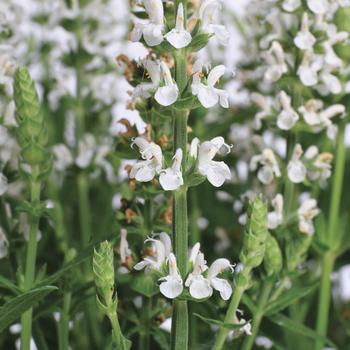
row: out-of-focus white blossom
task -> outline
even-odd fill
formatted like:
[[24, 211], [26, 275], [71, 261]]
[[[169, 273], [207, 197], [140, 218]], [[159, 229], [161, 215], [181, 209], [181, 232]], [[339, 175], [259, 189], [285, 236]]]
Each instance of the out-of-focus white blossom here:
[[312, 50], [313, 47], [316, 42], [316, 39], [310, 31], [309, 28], [309, 21], [307, 12], [304, 12], [302, 19], [301, 30], [299, 31], [294, 39], [294, 42], [297, 47], [302, 50]]
[[6, 236], [4, 231], [0, 225], [0, 260], [8, 255], [8, 251], [9, 243]]
[[268, 51], [264, 53], [263, 57], [267, 64], [267, 68], [265, 72], [264, 79], [268, 82], [275, 82], [279, 80], [286, 71], [287, 73], [288, 69], [285, 60], [285, 56], [284, 51], [280, 43], [276, 41], [273, 41], [271, 47]]
[[320, 211], [317, 206], [317, 202], [315, 199], [309, 198], [305, 200], [304, 200], [298, 210], [299, 227], [299, 231], [302, 233], [309, 235], [313, 235], [315, 231], [313, 220], [320, 212]]
[[289, 180], [294, 183], [301, 183], [305, 180], [307, 172], [307, 170], [305, 166], [301, 160], [301, 158], [303, 154], [303, 150], [301, 144], [297, 144], [294, 149], [291, 159], [288, 164], [287, 171]]
[[165, 191], [174, 191], [184, 184], [182, 173], [180, 169], [181, 169], [181, 165], [183, 156], [182, 151], [181, 149], [177, 149], [175, 154], [173, 158], [173, 162], [172, 166], [166, 169], [162, 170], [161, 170], [160, 174], [159, 179], [160, 184]]
[[279, 95], [279, 99], [282, 109], [277, 118], [277, 126], [282, 130], [289, 130], [293, 128], [296, 123], [299, 119], [299, 116], [293, 108], [291, 104], [292, 103], [291, 98], [291, 97], [287, 95], [284, 91], [281, 91]]
[[268, 228], [271, 229], [275, 229], [280, 225], [283, 223], [283, 208], [284, 202], [283, 197], [281, 194], [277, 194], [273, 199], [271, 202], [272, 206], [274, 210], [268, 213]]
[[258, 178], [263, 184], [267, 185], [272, 183], [275, 177], [279, 178], [281, 176], [281, 172], [274, 151], [268, 148], [263, 150], [263, 152], [259, 155], [255, 155], [251, 158], [250, 165], [250, 170], [253, 171], [257, 170], [259, 165], [262, 165], [259, 169], [257, 174]]

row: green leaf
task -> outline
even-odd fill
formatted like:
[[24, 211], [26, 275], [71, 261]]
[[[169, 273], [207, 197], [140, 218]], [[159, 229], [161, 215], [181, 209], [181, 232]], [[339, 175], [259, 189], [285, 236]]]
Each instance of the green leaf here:
[[194, 187], [199, 185], [205, 181], [206, 179], [206, 177], [200, 174], [196, 173], [193, 173], [186, 177], [185, 181], [188, 187]]
[[15, 294], [19, 294], [21, 291], [12, 281], [8, 279], [3, 276], [0, 275], [0, 288], [7, 289], [11, 291]]
[[181, 99], [174, 103], [174, 107], [179, 110], [182, 110], [193, 109], [201, 107], [201, 105], [197, 97], [193, 96], [189, 96]]
[[161, 350], [168, 350], [170, 349], [169, 336], [166, 332], [158, 328], [154, 328], [151, 333], [152, 333], [153, 338], [157, 343], [159, 346]]
[[46, 287], [37, 288], [30, 291], [26, 292], [11, 299], [5, 304], [0, 308], [0, 333], [20, 317], [23, 313], [45, 297], [50, 293], [58, 288], [54, 286], [44, 286]]
[[316, 332], [312, 329], [283, 315], [281, 314], [275, 314], [272, 316], [268, 317], [270, 321], [280, 326], [289, 330], [294, 333], [296, 333], [315, 340], [321, 340], [336, 349], [337, 349], [337, 347], [332, 341], [327, 338], [323, 337]]
[[268, 304], [266, 308], [264, 313], [268, 316], [270, 316], [281, 311], [298, 300], [306, 296], [315, 290], [315, 289], [319, 284], [318, 282], [309, 286], [298, 288], [293, 288], [286, 292], [281, 295], [280, 297], [273, 301]]
[[212, 34], [202, 33], [198, 34], [192, 39], [192, 40], [189, 46], [188, 47], [190, 50], [195, 52], [200, 50], [205, 47], [208, 43], [209, 40], [212, 36]]
[[240, 329], [246, 325], [246, 323], [238, 324], [229, 323], [225, 323], [219, 320], [211, 319], [204, 317], [196, 313], [193, 314], [193, 315], [199, 318], [206, 323], [210, 325], [213, 325], [225, 328], [231, 330], [235, 330]]
[[152, 275], [147, 275], [141, 274], [138, 276], [136, 276], [131, 286], [131, 287], [134, 291], [143, 295], [147, 297], [151, 297], [157, 294], [158, 294], [159, 290], [156, 280]]

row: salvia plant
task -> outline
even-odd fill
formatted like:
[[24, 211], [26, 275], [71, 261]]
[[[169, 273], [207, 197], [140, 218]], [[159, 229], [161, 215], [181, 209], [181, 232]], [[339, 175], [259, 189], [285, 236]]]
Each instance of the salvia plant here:
[[243, 12], [241, 2], [217, 0], [7, 0], [0, 4], [0, 349], [120, 349], [161, 350], [238, 349], [349, 349], [350, 331], [349, 198], [347, 180], [349, 174], [350, 8], [349, 0], [246, 0]]

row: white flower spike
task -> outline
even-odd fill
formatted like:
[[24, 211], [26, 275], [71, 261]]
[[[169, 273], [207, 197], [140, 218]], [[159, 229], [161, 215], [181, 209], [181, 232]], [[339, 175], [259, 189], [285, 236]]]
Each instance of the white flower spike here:
[[213, 161], [213, 159], [218, 152], [222, 148], [226, 148], [229, 153], [232, 147], [226, 144], [225, 143], [223, 137], [216, 137], [210, 141], [206, 141], [201, 144], [199, 148], [198, 155], [198, 170], [201, 175], [205, 176], [208, 180], [213, 186], [218, 187], [222, 186], [225, 181], [231, 179], [231, 173], [228, 165], [223, 162]]
[[173, 104], [178, 98], [179, 94], [179, 90], [177, 84], [173, 81], [170, 70], [166, 63], [165, 62], [161, 62], [161, 69], [163, 80], [165, 85], [158, 88], [155, 94], [155, 99], [160, 105], [165, 106], [169, 106]]
[[160, 184], [165, 191], [173, 191], [177, 189], [181, 186], [182, 186], [184, 182], [181, 170], [180, 171], [183, 155], [182, 151], [181, 149], [177, 149], [174, 157], [173, 158], [173, 162], [172, 166], [168, 168], [161, 171], [159, 179]]
[[209, 72], [206, 85], [201, 82], [201, 76], [203, 68], [203, 63], [198, 59], [193, 66], [193, 74], [192, 91], [193, 95], [197, 96], [202, 106], [206, 108], [210, 108], [214, 106], [218, 103], [224, 108], [229, 108], [228, 93], [224, 90], [215, 88], [216, 83], [218, 82], [221, 77], [225, 74], [226, 68], [223, 64], [215, 67]]
[[302, 50], [312, 50], [313, 47], [316, 42], [316, 39], [312, 34], [309, 29], [309, 23], [308, 16], [307, 12], [304, 12], [303, 15], [302, 19], [301, 30], [296, 34], [298, 35], [294, 38], [294, 42], [297, 47]]
[[177, 15], [176, 20], [176, 26], [170, 32], [165, 35], [165, 39], [174, 47], [177, 49], [180, 49], [185, 47], [189, 45], [192, 40], [191, 34], [186, 30], [185, 31], [184, 22], [184, 8], [182, 3], [180, 3], [178, 7]]
[[130, 178], [142, 182], [148, 182], [152, 180], [161, 170], [162, 166], [162, 152], [160, 146], [152, 142], [149, 142], [145, 139], [141, 137], [136, 137], [133, 141], [131, 148], [135, 143], [139, 148], [141, 156], [144, 160], [142, 161], [138, 161], [132, 168], [130, 174]]
[[287, 167], [288, 177], [291, 182], [296, 183], [301, 183], [305, 180], [307, 172], [306, 168], [302, 161], [300, 159], [303, 153], [303, 150], [300, 144], [297, 144], [294, 149], [293, 153], [292, 158], [289, 162]]
[[284, 91], [281, 91], [279, 95], [279, 99], [282, 109], [280, 113], [277, 118], [277, 126], [282, 130], [289, 130], [293, 128], [296, 123], [299, 119], [299, 115], [296, 112], [292, 107], [291, 102], [291, 97], [287, 95]]
[[143, 35], [143, 37], [147, 45], [151, 47], [161, 44], [163, 40], [164, 20], [164, 11], [163, 4], [162, 0], [144, 0], [143, 3], [146, 11], [149, 17], [149, 22], [144, 24], [140, 23], [136, 24], [131, 34], [131, 41], [139, 41]]
[[166, 297], [170, 299], [173, 299], [177, 297], [182, 294], [183, 288], [183, 282], [178, 270], [175, 255], [172, 253], [170, 253], [168, 260], [169, 275], [166, 276], [159, 279], [162, 283], [160, 285], [160, 292]]
[[277, 194], [273, 199], [271, 203], [274, 209], [273, 211], [268, 213], [268, 228], [271, 229], [275, 229], [283, 223], [283, 208], [284, 202], [283, 197], [281, 194]]

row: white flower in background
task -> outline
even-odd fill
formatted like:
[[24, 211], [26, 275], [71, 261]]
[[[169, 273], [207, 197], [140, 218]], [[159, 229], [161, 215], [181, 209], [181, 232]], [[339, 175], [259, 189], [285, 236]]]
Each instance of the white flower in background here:
[[65, 144], [57, 144], [52, 147], [52, 152], [54, 156], [54, 168], [58, 171], [64, 171], [70, 166], [74, 163], [74, 160], [70, 150]]
[[314, 199], [308, 198], [303, 202], [298, 210], [299, 227], [299, 231], [305, 234], [309, 235], [313, 235], [315, 231], [313, 220], [320, 212], [320, 211], [317, 206], [317, 201]]
[[259, 93], [253, 92], [250, 96], [251, 101], [261, 109], [261, 111], [256, 114], [254, 118], [254, 127], [259, 130], [262, 126], [262, 122], [261, 121], [267, 117], [271, 116], [273, 112], [272, 113], [272, 108], [273, 102], [270, 96], [265, 96]]
[[294, 42], [297, 47], [302, 50], [312, 50], [313, 47], [316, 42], [316, 39], [310, 31], [309, 28], [309, 23], [308, 16], [307, 12], [304, 12], [303, 14], [301, 26], [301, 30], [299, 31], [294, 39]]
[[9, 243], [5, 234], [4, 231], [0, 225], [0, 260], [8, 255], [8, 251]]
[[88, 167], [92, 162], [95, 154], [96, 148], [96, 142], [95, 137], [91, 134], [85, 134], [81, 140], [79, 141], [78, 148], [78, 155], [75, 161], [76, 165], [81, 168], [84, 169]]
[[190, 33], [186, 30], [185, 31], [184, 22], [184, 10], [183, 5], [181, 2], [178, 7], [177, 15], [176, 20], [176, 25], [174, 29], [173, 29], [164, 36], [167, 41], [174, 47], [177, 49], [180, 49], [185, 47], [189, 45], [192, 40], [192, 37]]
[[151, 242], [152, 244], [152, 256], [147, 256], [141, 261], [134, 266], [134, 270], [141, 270], [146, 268], [146, 271], [153, 269], [160, 270], [165, 262], [166, 262], [166, 258], [170, 256], [171, 250], [171, 242], [170, 237], [164, 232], [159, 235], [159, 239], [148, 238], [144, 243]]
[[175, 102], [178, 98], [179, 94], [179, 90], [177, 84], [173, 81], [170, 70], [168, 66], [165, 62], [161, 62], [161, 74], [162, 72], [163, 81], [165, 85], [158, 87], [158, 88], [155, 94], [155, 99], [160, 105], [165, 106], [169, 106]]
[[307, 0], [307, 4], [309, 8], [313, 13], [317, 15], [321, 15], [326, 14], [329, 9], [329, 5], [328, 0]]
[[276, 156], [273, 150], [269, 148], [263, 150], [262, 154], [253, 156], [250, 162], [250, 170], [253, 171], [257, 170], [258, 165], [262, 165], [258, 171], [257, 177], [263, 184], [267, 185], [272, 183], [275, 177], [281, 177], [281, 172], [277, 160]]
[[226, 68], [223, 64], [215, 67], [209, 72], [206, 85], [201, 82], [201, 78], [203, 67], [203, 63], [198, 59], [193, 66], [193, 80], [191, 86], [193, 95], [197, 96], [202, 106], [206, 108], [210, 108], [214, 106], [218, 103], [224, 108], [229, 108], [228, 93], [224, 90], [215, 88], [216, 83], [218, 82], [221, 77], [225, 74]]
[[182, 151], [181, 149], [177, 149], [175, 154], [173, 158], [173, 162], [172, 166], [166, 169], [162, 170], [161, 170], [160, 174], [159, 179], [160, 184], [165, 191], [173, 191], [177, 189], [181, 186], [182, 186], [184, 182], [181, 170], [181, 166], [183, 155]]
[[282, 8], [286, 11], [289, 12], [293, 12], [301, 6], [301, 0], [284, 0], [282, 4]]
[[272, 349], [273, 347], [273, 342], [268, 338], [264, 336], [257, 336], [255, 342], [256, 345], [261, 347], [265, 349]]
[[120, 232], [121, 237], [120, 241], [119, 252], [122, 264], [123, 263], [125, 263], [128, 257], [131, 256], [131, 251], [129, 248], [128, 242], [127, 239], [127, 230], [123, 228], [122, 228]]
[[317, 84], [318, 82], [318, 73], [322, 67], [322, 63], [317, 60], [313, 60], [314, 56], [313, 52], [309, 50], [305, 51], [302, 62], [298, 69], [297, 73], [303, 85], [308, 86], [313, 86]]
[[336, 95], [342, 92], [342, 84], [338, 77], [334, 74], [332, 74], [330, 70], [326, 67], [320, 72], [319, 77], [320, 83], [317, 87], [319, 93], [324, 96], [331, 94], [335, 94]]
[[325, 129], [327, 130], [327, 135], [330, 139], [334, 140], [336, 136], [337, 131], [337, 127], [332, 122], [332, 118], [338, 116], [343, 117], [345, 110], [345, 106], [340, 104], [336, 104], [331, 106], [324, 110], [322, 110], [323, 106], [323, 101], [319, 100], [312, 99], [307, 102], [306, 105], [299, 108], [299, 112], [302, 114], [305, 121], [313, 130], [315, 132], [319, 132]]
[[252, 335], [251, 328], [252, 330], [251, 323], [247, 321], [243, 318], [238, 319], [237, 315], [235, 315], [233, 320], [233, 324], [238, 325], [242, 325], [242, 327], [238, 329], [231, 331], [228, 336], [232, 338], [232, 339], [236, 339], [243, 335], [244, 334], [248, 336]]
[[217, 137], [211, 140], [203, 142], [199, 147], [198, 154], [198, 170], [201, 175], [205, 176], [208, 180], [213, 186], [218, 187], [222, 186], [225, 181], [231, 179], [231, 173], [229, 168], [227, 164], [222, 161], [218, 162], [213, 160], [216, 154], [223, 148], [229, 153], [232, 147], [225, 143], [223, 137]]
[[159, 328], [169, 333], [171, 333], [172, 324], [172, 320], [170, 316], [169, 318], [166, 318], [159, 326]]
[[327, 179], [331, 176], [331, 173], [333, 156], [331, 153], [327, 152], [320, 153], [318, 148], [313, 145], [308, 148], [305, 152], [305, 161], [311, 163], [307, 170], [307, 175], [310, 180], [314, 181], [319, 180], [323, 185]]
[[274, 210], [268, 213], [268, 228], [271, 229], [275, 229], [283, 223], [283, 208], [284, 202], [283, 197], [281, 194], [277, 194], [273, 199], [271, 202], [272, 206]]
[[164, 18], [164, 11], [163, 4], [162, 0], [143, 0], [144, 7], [149, 17], [149, 21], [146, 23], [136, 23], [136, 24], [130, 36], [131, 40], [135, 42], [140, 40], [142, 35], [147, 45], [152, 47], [158, 45], [163, 42]]
[[335, 299], [339, 302], [346, 303], [350, 301], [350, 265], [348, 264], [343, 266], [335, 273], [334, 274], [334, 284], [333, 292], [335, 296]]
[[291, 104], [291, 102], [292, 104], [291, 97], [287, 95], [283, 90], [279, 94], [279, 101], [282, 108], [282, 110], [279, 114], [277, 118], [277, 126], [282, 130], [289, 130], [294, 127], [294, 126], [299, 119], [299, 116], [293, 108]]
[[[217, 277], [219, 274], [228, 269], [233, 273], [233, 267], [227, 259], [218, 259], [213, 262], [209, 269], [206, 264], [203, 253], [199, 251], [200, 246], [198, 242], [193, 248], [191, 252], [190, 261], [193, 265], [193, 269], [186, 279], [185, 286], [189, 287], [189, 291], [192, 297], [199, 299], [207, 298], [211, 296], [214, 289], [220, 292], [221, 297], [225, 300], [229, 299], [232, 293], [232, 287], [228, 281]], [[207, 270], [207, 277], [203, 277], [203, 273]]]
[[202, 32], [210, 34], [214, 34], [218, 40], [222, 45], [227, 45], [229, 41], [230, 35], [228, 31], [225, 26], [215, 23], [215, 19], [220, 18], [220, 13], [222, 5], [220, 0], [204, 0], [201, 5], [199, 11], [199, 17], [201, 21], [202, 27]]
[[343, 66], [343, 62], [341, 58], [336, 54], [330, 42], [328, 41], [327, 41], [323, 43], [323, 47], [325, 52], [324, 55], [324, 60], [327, 65], [332, 68], [335, 69], [341, 68]]
[[154, 178], [156, 174], [160, 173], [162, 166], [162, 159], [163, 159], [161, 147], [153, 142], [149, 142], [145, 139], [141, 137], [136, 137], [133, 141], [131, 148], [135, 144], [138, 146], [141, 156], [144, 160], [140, 161], [133, 165], [130, 175], [131, 180], [134, 178], [138, 181], [142, 182], [146, 182], [150, 181]]
[[160, 291], [166, 298], [173, 299], [177, 297], [182, 293], [183, 289], [183, 282], [180, 274], [177, 267], [176, 258], [174, 254], [170, 253], [168, 260], [169, 275], [166, 276], [159, 279], [161, 282], [160, 286]]
[[4, 174], [0, 172], [0, 196], [1, 196], [5, 193], [7, 192], [8, 188], [8, 182], [7, 178]]
[[264, 79], [268, 82], [275, 82], [279, 80], [282, 76], [288, 70], [287, 66], [285, 62], [285, 56], [284, 51], [280, 43], [276, 41], [272, 41], [271, 47], [268, 51], [264, 53], [263, 57], [267, 64], [267, 68], [264, 75]]
[[291, 182], [296, 183], [301, 183], [305, 180], [307, 172], [307, 170], [305, 166], [301, 160], [301, 158], [303, 154], [303, 150], [301, 144], [297, 144], [294, 149], [291, 160], [289, 162], [287, 168], [288, 177]]

